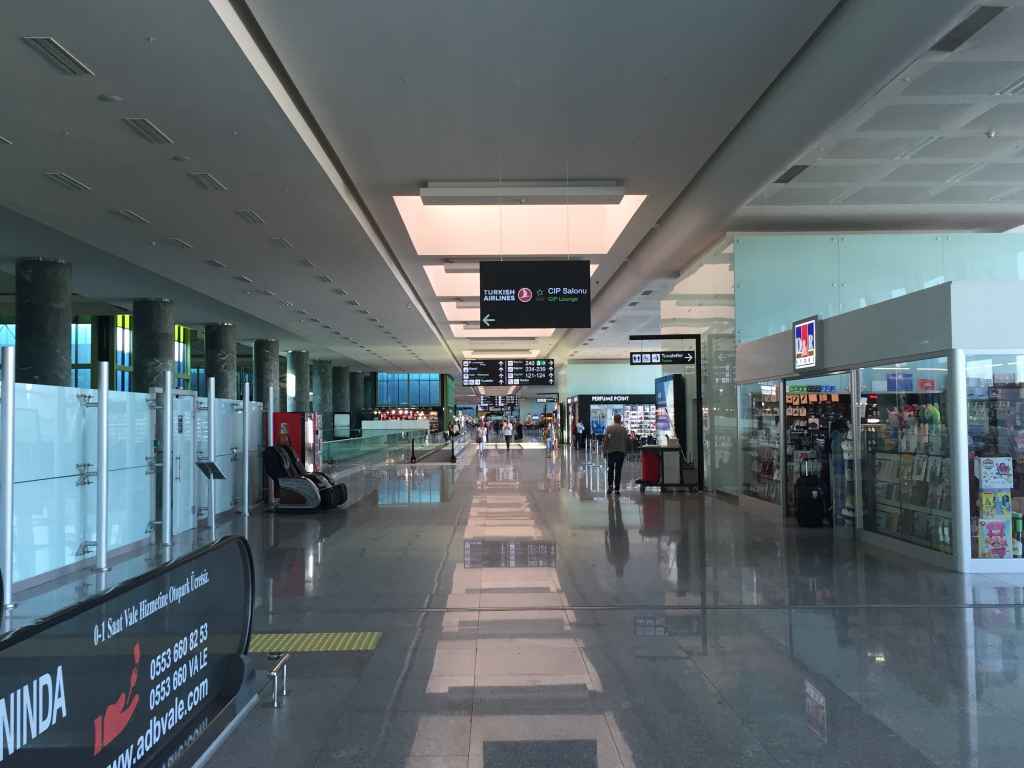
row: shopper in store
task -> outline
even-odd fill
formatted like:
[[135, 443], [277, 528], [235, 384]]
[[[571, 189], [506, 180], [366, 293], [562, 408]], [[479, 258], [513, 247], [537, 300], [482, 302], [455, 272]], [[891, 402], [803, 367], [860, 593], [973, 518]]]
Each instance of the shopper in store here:
[[575, 427], [576, 433], [576, 447], [581, 450], [585, 448], [586, 441], [585, 434], [585, 427], [582, 420], [577, 420]]
[[614, 417], [613, 423], [605, 429], [603, 443], [608, 467], [607, 488], [608, 495], [620, 493], [621, 473], [627, 447], [628, 436], [625, 428], [622, 424], [622, 415], [617, 413]]
[[506, 445], [506, 452], [510, 451], [510, 446], [514, 433], [514, 428], [512, 422], [508, 420], [506, 420], [502, 429], [502, 433], [504, 437]]

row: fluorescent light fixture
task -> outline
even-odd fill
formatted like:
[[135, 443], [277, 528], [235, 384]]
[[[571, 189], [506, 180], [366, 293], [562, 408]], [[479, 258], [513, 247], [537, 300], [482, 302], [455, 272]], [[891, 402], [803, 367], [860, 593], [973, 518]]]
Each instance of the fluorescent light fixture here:
[[606, 255], [645, 199], [646, 195], [624, 195], [619, 203], [577, 204], [527, 204], [505, 205], [485, 204], [425, 205], [419, 196], [397, 196], [393, 198], [417, 253], [421, 256], [552, 255]]
[[502, 349], [498, 350], [462, 350], [463, 358], [482, 359], [507, 359], [530, 358], [538, 357], [540, 353], [540, 349]]
[[484, 329], [462, 324], [452, 323], [450, 326], [453, 336], [457, 338], [489, 338], [493, 339], [512, 338], [533, 338], [550, 337], [555, 333], [555, 328], [515, 329]]
[[520, 182], [503, 183], [485, 182], [430, 182], [420, 188], [419, 197], [425, 205], [504, 204], [619, 204], [623, 197], [623, 185], [614, 181], [544, 182]]
[[[436, 296], [440, 298], [479, 298], [480, 292], [479, 265], [472, 265], [473, 271], [466, 271], [468, 265], [451, 265], [430, 264], [422, 266]], [[595, 263], [590, 263], [591, 277], [600, 266]]]

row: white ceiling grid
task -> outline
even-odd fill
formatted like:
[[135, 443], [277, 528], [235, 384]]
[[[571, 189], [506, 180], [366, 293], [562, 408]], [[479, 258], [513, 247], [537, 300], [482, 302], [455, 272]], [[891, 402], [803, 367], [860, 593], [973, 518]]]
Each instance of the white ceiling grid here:
[[1000, 13], [952, 53], [929, 51], [824, 135], [793, 164], [808, 167], [787, 183], [770, 183], [760, 190], [738, 215], [734, 228], [794, 228], [818, 225], [857, 228], [890, 228], [905, 226], [928, 228], [967, 227], [1001, 230], [1024, 223], [1024, 3], [1015, 2]]

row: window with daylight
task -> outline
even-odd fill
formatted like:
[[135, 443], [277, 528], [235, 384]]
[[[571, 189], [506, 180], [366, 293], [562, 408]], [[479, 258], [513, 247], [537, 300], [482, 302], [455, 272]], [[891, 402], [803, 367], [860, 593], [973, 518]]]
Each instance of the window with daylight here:
[[77, 388], [90, 388], [92, 384], [92, 322], [76, 322], [71, 325], [70, 335], [71, 385]]
[[440, 382], [438, 373], [401, 373], [379, 372], [377, 376], [377, 406], [382, 407], [405, 406], [440, 406]]
[[190, 365], [190, 331], [187, 326], [174, 325], [175, 388], [183, 390], [191, 390], [192, 372]]
[[115, 368], [114, 390], [119, 391], [131, 391], [132, 383], [133, 355], [133, 341], [132, 336], [133, 320], [131, 315], [125, 314], [118, 314], [115, 319]]

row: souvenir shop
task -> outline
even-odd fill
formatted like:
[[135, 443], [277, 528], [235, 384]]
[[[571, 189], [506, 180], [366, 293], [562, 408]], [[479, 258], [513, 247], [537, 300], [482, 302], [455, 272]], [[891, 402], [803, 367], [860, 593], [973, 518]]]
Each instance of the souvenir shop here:
[[779, 507], [788, 526], [832, 527], [836, 533], [962, 572], [1024, 572], [1024, 340], [1012, 293], [1020, 286], [977, 283], [948, 283], [830, 318], [795, 319], [792, 330], [737, 346], [737, 365], [741, 493]]

